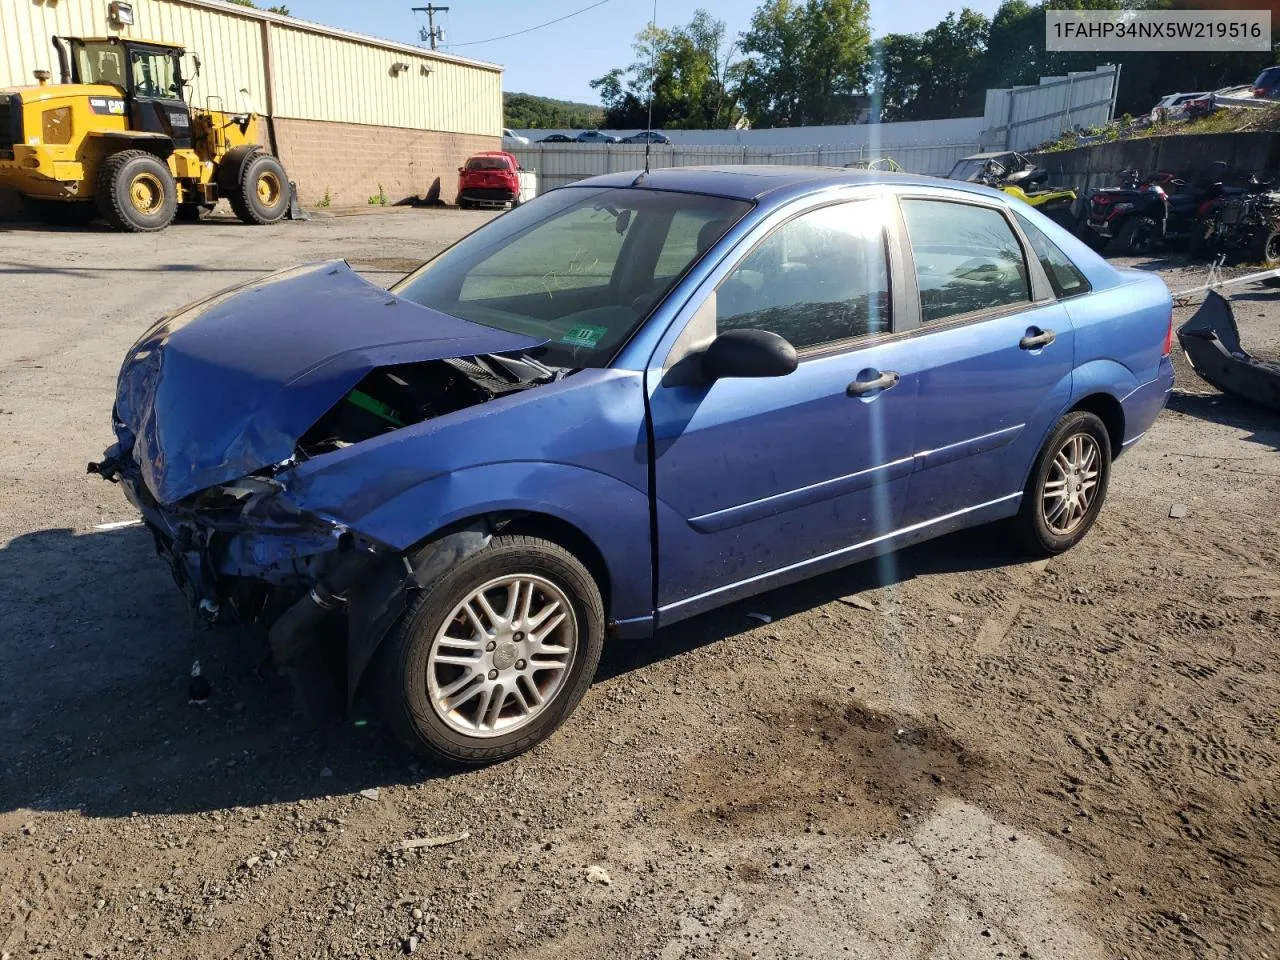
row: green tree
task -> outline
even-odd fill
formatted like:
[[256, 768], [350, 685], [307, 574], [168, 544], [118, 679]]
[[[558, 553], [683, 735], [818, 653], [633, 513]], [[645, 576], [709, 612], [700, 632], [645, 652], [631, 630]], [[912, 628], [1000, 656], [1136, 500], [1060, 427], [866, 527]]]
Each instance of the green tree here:
[[864, 89], [870, 44], [869, 0], [768, 0], [754, 12], [749, 28], [739, 42], [744, 58], [736, 73], [738, 98], [749, 118], [759, 126], [802, 125], [852, 122], [858, 114], [858, 94]]
[[599, 106], [536, 96], [524, 93], [503, 93], [504, 113], [504, 126], [515, 129], [596, 128], [602, 125], [603, 112]]
[[725, 44], [725, 24], [699, 8], [688, 25], [671, 29], [649, 26], [637, 33], [633, 47], [636, 60], [627, 68], [615, 68], [590, 84], [600, 95], [607, 125], [616, 128], [644, 127], [647, 122], [651, 95], [654, 128], [719, 128], [731, 125], [737, 116], [736, 104], [727, 86], [733, 47]]
[[920, 76], [918, 93], [907, 119], [933, 119], [976, 115], [982, 113], [986, 90], [980, 81], [981, 68], [984, 64], [990, 23], [985, 16], [966, 7], [958, 14], [951, 12], [934, 27], [924, 33], [920, 45]]
[[[266, 7], [266, 11], [285, 16], [291, 16], [288, 6], [281, 4]], [[252, 0], [228, 0], [232, 3], [241, 6], [259, 9], [258, 5]]]
[[892, 122], [908, 118], [918, 95], [921, 77], [921, 57], [922, 37], [914, 34], [887, 34], [872, 45], [868, 70], [867, 88], [872, 97], [871, 115], [883, 122]]

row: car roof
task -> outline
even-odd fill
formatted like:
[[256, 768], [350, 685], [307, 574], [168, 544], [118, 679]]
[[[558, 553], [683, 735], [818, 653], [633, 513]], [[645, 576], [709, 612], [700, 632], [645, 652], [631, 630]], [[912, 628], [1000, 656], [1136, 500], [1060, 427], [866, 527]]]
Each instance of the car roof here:
[[635, 187], [647, 189], [713, 195], [742, 200], [760, 200], [772, 194], [787, 193], [801, 194], [826, 187], [879, 184], [933, 186], [987, 196], [1000, 194], [987, 187], [933, 177], [876, 170], [864, 170], [830, 167], [779, 166], [771, 165], [725, 165], [717, 166], [660, 168], [642, 176], [639, 170], [604, 175], [574, 182], [566, 187]]

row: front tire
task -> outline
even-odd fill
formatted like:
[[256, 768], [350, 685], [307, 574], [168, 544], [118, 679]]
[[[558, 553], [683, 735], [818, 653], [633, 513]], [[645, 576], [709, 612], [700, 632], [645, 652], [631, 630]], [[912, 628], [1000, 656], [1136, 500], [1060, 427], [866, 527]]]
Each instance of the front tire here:
[[177, 187], [168, 166], [154, 155], [140, 150], [128, 150], [110, 155], [103, 162], [98, 172], [95, 188], [98, 209], [104, 219], [115, 229], [128, 232], [156, 232], [167, 228], [175, 217], [177, 206]]
[[576, 707], [592, 681], [602, 652], [606, 619], [598, 586], [581, 562], [558, 544], [526, 536], [501, 536], [427, 586], [414, 599], [379, 649], [373, 673], [373, 691], [386, 726], [411, 750], [445, 765], [475, 765], [505, 760], [526, 751], [550, 736]]
[[228, 195], [228, 200], [236, 216], [244, 223], [252, 225], [269, 225], [279, 222], [288, 211], [290, 199], [290, 188], [284, 168], [276, 158], [269, 154], [259, 152], [253, 154], [244, 162], [238, 181]]
[[1041, 449], [1024, 492], [1019, 512], [1014, 521], [1018, 538], [1032, 551], [1042, 555], [1057, 555], [1075, 545], [1086, 535], [1096, 520], [1106, 496], [1112, 460], [1110, 438], [1105, 426], [1095, 414], [1087, 411], [1073, 411], [1062, 418]]
[[1159, 236], [1159, 227], [1155, 220], [1149, 217], [1136, 216], [1130, 218], [1123, 226], [1117, 238], [1117, 244], [1124, 253], [1131, 256], [1144, 256], [1154, 249]]
[[1256, 229], [1250, 240], [1247, 256], [1250, 262], [1260, 263], [1269, 268], [1275, 267], [1280, 261], [1280, 230], [1264, 226]]

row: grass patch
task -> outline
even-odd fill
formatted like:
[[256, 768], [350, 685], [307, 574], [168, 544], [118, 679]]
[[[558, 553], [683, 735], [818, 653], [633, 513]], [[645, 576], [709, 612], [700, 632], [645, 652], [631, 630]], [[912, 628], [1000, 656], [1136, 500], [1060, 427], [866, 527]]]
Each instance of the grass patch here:
[[1137, 139], [1161, 136], [1176, 136], [1241, 132], [1280, 131], [1280, 102], [1260, 109], [1246, 108], [1221, 108], [1206, 116], [1185, 121], [1167, 120], [1139, 126], [1128, 116], [1105, 125], [1087, 128], [1079, 131], [1066, 130], [1053, 140], [1029, 152], [1056, 152], [1120, 140]]

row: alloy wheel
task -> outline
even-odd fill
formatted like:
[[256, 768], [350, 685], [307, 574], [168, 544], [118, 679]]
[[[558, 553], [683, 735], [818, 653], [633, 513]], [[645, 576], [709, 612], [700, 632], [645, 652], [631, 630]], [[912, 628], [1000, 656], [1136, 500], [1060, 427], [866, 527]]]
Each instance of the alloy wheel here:
[[1044, 486], [1041, 499], [1042, 516], [1048, 529], [1055, 535], [1070, 535], [1084, 522], [1095, 500], [1101, 468], [1101, 451], [1093, 435], [1082, 432], [1072, 434], [1065, 439], [1054, 456]]
[[524, 727], [551, 705], [565, 685], [578, 651], [578, 624], [568, 596], [551, 581], [533, 574], [514, 574], [490, 580], [469, 593], [444, 622], [434, 640], [427, 659], [427, 696], [435, 712], [451, 729], [470, 737], [493, 737], [507, 734]]

